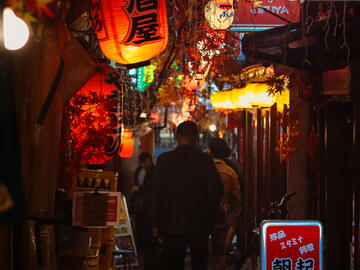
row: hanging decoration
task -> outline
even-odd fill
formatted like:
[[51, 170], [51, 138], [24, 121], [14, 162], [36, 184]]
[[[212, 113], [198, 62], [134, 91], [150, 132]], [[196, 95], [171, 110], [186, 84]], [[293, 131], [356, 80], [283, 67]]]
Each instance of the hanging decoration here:
[[121, 147], [119, 152], [119, 156], [123, 158], [129, 158], [133, 156], [134, 148], [134, 142], [133, 131], [130, 129], [124, 129], [123, 135], [121, 137]]
[[234, 19], [234, 12], [233, 1], [231, 0], [211, 0], [206, 4], [205, 9], [205, 17], [207, 22], [211, 28], [219, 30], [220, 29], [224, 30], [228, 28], [232, 23]]
[[28, 0], [27, 3], [27, 9], [34, 13], [36, 12], [37, 13], [37, 17], [41, 19], [44, 12], [48, 17], [53, 18], [54, 16], [53, 12], [51, 10], [48, 6], [50, 4], [55, 1], [53, 0]]
[[132, 64], [146, 61], [158, 55], [165, 49], [168, 39], [168, 27], [165, 0], [140, 1], [108, 0], [92, 0], [92, 14], [97, 35], [101, 49], [105, 56], [111, 60], [121, 64]]
[[65, 113], [64, 120], [67, 127], [65, 134], [65, 141], [70, 143], [70, 151], [74, 160], [78, 160], [88, 165], [98, 165], [103, 164], [112, 158], [118, 150], [120, 145], [121, 123], [121, 101], [122, 93], [114, 83], [114, 79], [118, 79], [116, 71], [112, 70], [106, 72], [103, 70], [94, 74], [94, 75], [70, 100], [68, 106], [65, 107]]
[[294, 153], [296, 153], [298, 150], [295, 144], [296, 143], [296, 139], [300, 136], [301, 132], [297, 129], [299, 122], [297, 114], [290, 114], [290, 110], [284, 110], [281, 116], [280, 120], [280, 124], [282, 129], [282, 133], [280, 134], [280, 138], [277, 142], [277, 146], [276, 146], [275, 150], [279, 155], [281, 160], [285, 162], [289, 162]]
[[55, 0], [6, 0], [6, 4], [13, 10], [18, 17], [25, 21], [30, 30], [31, 35], [33, 33], [32, 24], [37, 23], [39, 19], [41, 19], [45, 16], [50, 18], [54, 18], [54, 7], [57, 7], [54, 4]]

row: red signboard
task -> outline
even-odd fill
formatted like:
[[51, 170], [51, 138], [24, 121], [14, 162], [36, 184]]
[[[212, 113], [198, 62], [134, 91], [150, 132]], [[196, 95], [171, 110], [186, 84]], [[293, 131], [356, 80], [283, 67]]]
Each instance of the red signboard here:
[[323, 235], [321, 222], [315, 221], [266, 221], [262, 223], [261, 232], [261, 251], [262, 255], [261, 270], [322, 270], [322, 235]]
[[290, 22], [295, 23], [299, 22], [300, 16], [300, 0], [265, 0], [256, 2], [260, 3], [261, 1], [262, 3], [255, 7], [252, 3], [257, 1], [243, 1], [241, 3], [235, 11], [235, 14], [233, 23], [231, 26], [231, 30], [238, 31], [248, 31], [267, 28], [274, 27], [282, 25], [287, 24], [286, 21], [282, 20], [278, 17], [274, 16], [276, 15], [280, 16]]

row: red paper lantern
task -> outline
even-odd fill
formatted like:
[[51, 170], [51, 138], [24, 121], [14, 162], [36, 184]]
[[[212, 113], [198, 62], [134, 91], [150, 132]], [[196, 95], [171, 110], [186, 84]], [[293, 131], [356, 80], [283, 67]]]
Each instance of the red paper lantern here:
[[124, 133], [121, 138], [121, 149], [119, 152], [119, 156], [123, 158], [129, 158], [133, 156], [134, 148], [134, 144], [133, 131], [129, 129], [125, 129], [124, 132]]
[[92, 0], [92, 12], [95, 26], [100, 46], [105, 56], [111, 60], [123, 64], [131, 64], [146, 61], [158, 55], [165, 49], [168, 39], [168, 30], [165, 0], [150, 0], [146, 1], [134, 0]]
[[73, 116], [70, 109], [69, 115], [70, 121], [70, 139], [72, 144], [72, 148], [79, 154], [82, 161], [88, 165], [96, 165], [103, 164], [112, 158], [118, 149], [120, 142], [120, 132], [119, 128], [120, 112], [112, 107], [117, 106], [117, 102], [120, 92], [114, 84], [109, 82], [109, 74], [102, 71], [96, 73], [70, 100], [70, 107], [79, 111], [81, 113], [76, 113], [76, 117]]

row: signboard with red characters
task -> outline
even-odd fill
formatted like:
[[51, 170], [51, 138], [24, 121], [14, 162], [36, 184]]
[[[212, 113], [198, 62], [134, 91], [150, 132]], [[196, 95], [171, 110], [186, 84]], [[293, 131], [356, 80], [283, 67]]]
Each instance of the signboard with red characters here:
[[230, 29], [234, 31], [245, 31], [262, 30], [287, 24], [286, 22], [275, 16], [273, 14], [277, 15], [293, 23], [299, 22], [300, 18], [300, 0], [256, 0], [254, 1], [242, 1], [235, 11], [234, 21]]
[[261, 228], [261, 254], [262, 258], [261, 265], [261, 270], [322, 270], [322, 243], [323, 235], [322, 224], [317, 221], [263, 221]]

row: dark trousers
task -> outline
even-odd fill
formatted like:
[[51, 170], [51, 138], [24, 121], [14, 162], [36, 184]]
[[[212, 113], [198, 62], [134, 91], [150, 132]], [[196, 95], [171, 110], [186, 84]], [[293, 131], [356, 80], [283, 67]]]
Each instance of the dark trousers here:
[[164, 252], [165, 258], [166, 270], [184, 270], [184, 262], [186, 251], [187, 246], [189, 246], [191, 253], [191, 260], [192, 270], [207, 270], [208, 261], [208, 233], [187, 234], [175, 233], [171, 233], [165, 235], [165, 245]]

